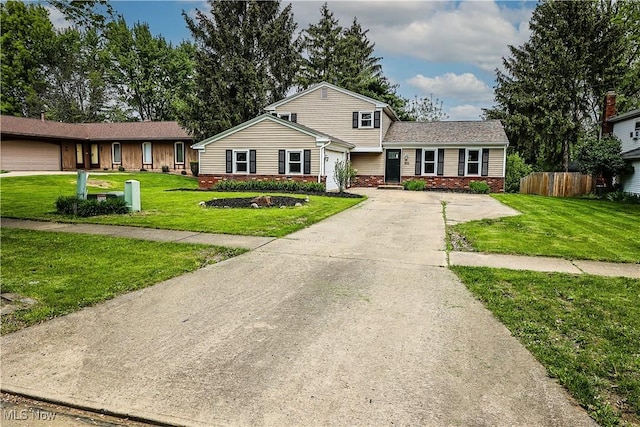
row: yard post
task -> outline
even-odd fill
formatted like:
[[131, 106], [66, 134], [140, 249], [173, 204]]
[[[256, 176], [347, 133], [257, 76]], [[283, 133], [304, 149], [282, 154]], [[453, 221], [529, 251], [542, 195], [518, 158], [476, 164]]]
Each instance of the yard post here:
[[88, 172], [83, 170], [79, 170], [77, 176], [76, 196], [78, 200], [87, 200], [87, 188]]

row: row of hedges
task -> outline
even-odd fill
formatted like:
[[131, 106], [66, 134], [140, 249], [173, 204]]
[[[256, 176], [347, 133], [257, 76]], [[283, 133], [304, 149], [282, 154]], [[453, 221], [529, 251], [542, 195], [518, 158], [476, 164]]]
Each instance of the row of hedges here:
[[109, 198], [103, 201], [99, 201], [95, 199], [85, 200], [80, 200], [73, 196], [59, 196], [55, 203], [56, 209], [58, 213], [66, 215], [74, 215], [82, 217], [87, 217], [100, 215], [117, 214], [127, 214], [129, 211], [123, 198]]
[[[424, 191], [426, 187], [425, 180], [408, 180], [403, 182], [403, 189], [411, 191]], [[470, 190], [474, 193], [481, 194], [488, 194], [490, 191], [490, 186], [484, 181], [477, 181], [479, 182], [472, 181], [469, 185]]]
[[262, 191], [287, 192], [316, 193], [324, 193], [325, 189], [324, 184], [315, 182], [281, 181], [270, 180], [264, 181], [252, 180], [248, 181], [232, 180], [226, 180], [217, 183], [211, 187], [211, 191], [245, 191], [249, 192]]

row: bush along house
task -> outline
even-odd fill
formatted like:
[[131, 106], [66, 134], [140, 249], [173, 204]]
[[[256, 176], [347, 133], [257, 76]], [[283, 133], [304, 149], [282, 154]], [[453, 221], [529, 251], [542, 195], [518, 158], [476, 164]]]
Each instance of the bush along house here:
[[387, 104], [328, 83], [323, 82], [265, 107], [265, 114], [192, 145], [198, 152], [199, 170], [199, 187], [208, 188], [222, 180], [290, 180], [324, 183], [328, 192], [337, 190], [338, 186], [333, 177], [335, 162], [349, 160], [358, 173], [353, 186], [375, 187], [387, 184], [399, 184], [408, 180], [424, 180], [428, 189], [468, 191], [470, 182], [485, 181], [493, 192], [503, 192], [508, 140], [499, 120], [478, 121], [402, 122]]
[[189, 171], [191, 161], [196, 161], [198, 155], [190, 146], [194, 140], [174, 121], [148, 122], [94, 123], [79, 124], [73, 123], [63, 123], [41, 119], [24, 118], [4, 115], [0, 119], [1, 128], [0, 155], [2, 169], [12, 171], [30, 170], [34, 171], [52, 171], [85, 169], [108, 170], [143, 170], [156, 171], [167, 170], [176, 172]]

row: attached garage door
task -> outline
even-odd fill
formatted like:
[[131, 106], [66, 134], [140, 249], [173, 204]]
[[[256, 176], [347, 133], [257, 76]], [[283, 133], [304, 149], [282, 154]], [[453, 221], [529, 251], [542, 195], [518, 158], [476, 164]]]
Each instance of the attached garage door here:
[[334, 191], [339, 190], [339, 185], [335, 180], [334, 175], [335, 165], [336, 161], [340, 161], [344, 160], [344, 153], [327, 150], [325, 152], [325, 156], [327, 159], [325, 164], [326, 182], [326, 191]]
[[1, 169], [11, 171], [56, 171], [61, 170], [60, 146], [51, 143], [26, 141], [2, 141], [0, 144], [0, 155]]

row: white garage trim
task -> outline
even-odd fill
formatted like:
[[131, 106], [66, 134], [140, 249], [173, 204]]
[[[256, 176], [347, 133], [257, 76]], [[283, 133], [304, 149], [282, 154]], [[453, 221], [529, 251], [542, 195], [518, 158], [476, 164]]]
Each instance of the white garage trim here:
[[1, 169], [11, 171], [61, 171], [61, 151], [59, 145], [52, 143], [32, 141], [9, 141], [3, 140], [0, 144], [0, 164]]

